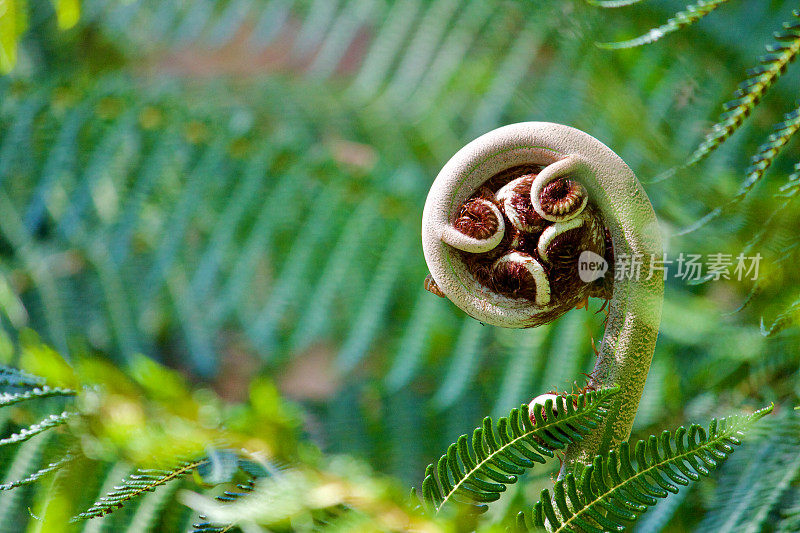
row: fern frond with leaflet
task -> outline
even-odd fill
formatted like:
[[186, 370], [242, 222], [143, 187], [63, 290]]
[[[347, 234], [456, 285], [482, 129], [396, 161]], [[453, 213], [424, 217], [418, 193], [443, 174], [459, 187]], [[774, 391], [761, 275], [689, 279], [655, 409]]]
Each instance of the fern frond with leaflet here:
[[545, 463], [545, 456], [553, 457], [553, 452], [581, 439], [602, 421], [620, 388], [616, 387], [565, 398], [560, 396], [556, 405], [548, 399], [543, 406], [537, 404], [533, 411], [534, 422], [531, 421], [527, 404], [512, 410], [509, 416], [500, 418], [495, 426], [490, 417], [484, 418], [482, 425], [474, 431], [471, 442], [466, 434], [461, 436], [436, 463], [427, 466], [422, 487], [422, 497], [428, 507], [437, 513], [447, 502], [456, 501], [470, 505], [479, 513], [488, 509], [486, 503], [497, 500], [508, 484], [516, 483], [517, 477], [538, 463]]
[[571, 473], [555, 484], [552, 495], [548, 489], [542, 491], [540, 500], [533, 508], [530, 514], [520, 513], [517, 518], [517, 528], [521, 531], [544, 528], [550, 533], [623, 531], [661, 498], [678, 492], [678, 485], [686, 485], [708, 475], [735, 450], [732, 445], [739, 445], [745, 430], [772, 410], [772, 405], [747, 416], [737, 416], [711, 421], [707, 433], [701, 426], [694, 424], [688, 430], [682, 426], [673, 432], [665, 431], [660, 436], [638, 441], [633, 448], [627, 441], [606, 454], [596, 456], [593, 462], [582, 470], [579, 480]]

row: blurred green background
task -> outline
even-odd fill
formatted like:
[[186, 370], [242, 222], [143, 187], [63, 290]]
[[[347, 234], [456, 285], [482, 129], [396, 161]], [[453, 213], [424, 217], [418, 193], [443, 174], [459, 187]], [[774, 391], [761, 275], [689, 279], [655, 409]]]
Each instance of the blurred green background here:
[[[755, 242], [747, 245], [782, 199], [774, 196], [800, 157], [800, 144], [790, 143], [757, 189], [737, 209], [685, 236], [674, 235], [737, 194], [751, 156], [799, 95], [800, 71], [789, 69], [737, 133], [705, 162], [656, 183], [653, 178], [686, 160], [716, 119], [726, 101], [798, 2], [771, 0], [730, 2], [696, 25], [644, 48], [604, 51], [595, 42], [630, 38], [662, 23], [685, 4], [653, 0], [625, 9], [604, 11], [580, 1], [480, 0], [146, 0], [81, 2], [78, 24], [62, 29], [52, 1], [29, 0], [15, 66], [0, 82], [0, 299], [4, 337], [0, 358], [14, 364], [13, 345], [21, 328], [32, 328], [67, 359], [94, 353], [124, 367], [140, 352], [181, 372], [196, 388], [211, 388], [228, 401], [242, 401], [256, 375], [269, 380], [302, 410], [304, 435], [327, 453], [350, 453], [408, 485], [421, 483], [424, 467], [487, 415], [497, 416], [545, 391], [582, 386], [593, 365], [592, 341], [602, 337], [602, 315], [576, 310], [550, 325], [530, 330], [506, 330], [482, 325], [422, 288], [426, 270], [420, 244], [420, 217], [427, 190], [443, 163], [467, 141], [502, 124], [531, 120], [559, 122], [587, 131], [614, 149], [639, 175], [662, 223], [669, 255], [761, 252], [761, 284], [733, 279], [694, 284], [669, 276], [659, 340], [634, 431], [636, 436], [776, 402], [784, 412], [797, 403], [800, 340], [790, 305], [798, 298], [797, 246], [800, 216], [791, 208]], [[719, 480], [706, 480], [666, 501], [644, 519], [641, 531], [723, 531], [720, 504], [740, 497], [742, 514], [754, 514], [762, 472], [800, 462], [800, 447], [767, 457], [755, 444], [735, 455], [721, 473], [733, 495], [716, 490]], [[515, 485], [504, 503], [535, 501], [557, 464]], [[780, 504], [800, 497], [794, 477], [764, 511], [758, 528], [778, 524]], [[761, 331], [789, 308], [784, 331], [766, 338]]]

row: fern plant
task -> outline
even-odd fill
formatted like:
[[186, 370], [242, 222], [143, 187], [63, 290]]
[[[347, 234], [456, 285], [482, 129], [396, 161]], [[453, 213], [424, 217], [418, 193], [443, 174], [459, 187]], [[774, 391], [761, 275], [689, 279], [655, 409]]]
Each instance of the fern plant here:
[[753, 423], [773, 410], [771, 405], [748, 416], [737, 416], [711, 421], [707, 433], [700, 425], [691, 425], [688, 431], [683, 426], [673, 432], [665, 431], [659, 437], [651, 436], [647, 441], [639, 440], [633, 448], [626, 442], [604, 456], [598, 456], [582, 470], [578, 479], [571, 473], [554, 485], [552, 498], [547, 488], [542, 492], [540, 500], [529, 514], [520, 513], [517, 523], [519, 529], [542, 528], [552, 532], [589, 531], [623, 531], [661, 498], [678, 493], [678, 485], [686, 485], [708, 475], [735, 450], [732, 445], [741, 445], [740, 439]]
[[488, 510], [486, 503], [497, 500], [508, 484], [514, 484], [520, 476], [537, 463], [545, 463], [545, 457], [553, 457], [554, 451], [562, 450], [595, 428], [611, 406], [614, 396], [619, 392], [618, 388], [585, 393], [573, 398], [558, 397], [556, 401], [549, 399], [542, 405], [534, 404], [529, 412], [528, 406], [524, 405], [497, 421], [496, 428], [490, 417], [484, 418], [482, 425], [474, 430], [471, 441], [463, 434], [435, 464], [428, 465], [422, 485], [422, 496], [428, 507], [438, 513], [446, 503], [455, 501], [473, 506], [478, 513]]
[[[598, 338], [598, 319], [580, 312], [537, 331], [500, 331], [464, 318], [420, 288], [425, 269], [414, 249], [423, 194], [442, 161], [467, 140], [502, 123], [545, 119], [576, 125], [615, 147], [637, 172], [658, 173], [682, 151], [708, 109], [708, 87], [736, 86], [753, 56], [720, 28], [737, 26], [723, 17], [746, 8], [748, 35], [779, 27], [787, 2], [727, 4], [690, 32], [669, 32], [670, 42], [613, 55], [596, 50], [591, 40], [624, 23], [572, 5], [519, 2], [456, 2], [271, 0], [205, 2], [92, 0], [83, 3], [82, 19], [71, 31], [58, 30], [51, 1], [28, 0], [33, 25], [21, 42], [17, 71], [1, 79], [0, 150], [2, 361], [14, 363], [6, 348], [30, 324], [75, 363], [86, 350], [105, 354], [128, 374], [139, 352], [183, 370], [200, 389], [213, 386], [227, 399], [274, 398], [278, 389], [301, 399], [311, 438], [329, 453], [356, 453], [405, 482], [483, 414], [504, 415], [531, 391], [570, 386], [574, 377], [591, 370], [591, 338]], [[735, 317], [721, 316], [718, 308], [742, 295], [734, 283], [689, 288], [671, 279], [658, 350], [633, 431], [644, 434], [683, 418], [704, 418], [747, 402], [796, 399], [796, 307], [784, 306], [768, 340], [759, 336], [757, 299]], [[119, 419], [120, 440], [95, 439], [115, 431], [88, 432], [104, 460], [87, 467], [79, 454], [59, 469], [62, 439], [85, 421], [81, 415], [25, 441], [0, 447], [5, 483], [13, 483], [55, 463], [30, 490], [7, 493], [0, 503], [2, 521], [22, 530], [41, 500], [70, 501], [59, 488], [75, 471], [90, 486], [62, 522], [85, 510], [138, 467], [161, 468], [119, 443], [132, 438]], [[134, 517], [163, 530], [185, 530], [198, 520], [173, 496], [191, 477], [187, 475], [125, 504], [124, 511], [77, 523], [76, 528], [131, 530]], [[742, 227], [706, 228], [696, 245], [702, 253], [734, 248], [757, 234], [740, 220], [761, 219], [776, 203], [767, 199], [750, 215], [742, 205], [729, 211]], [[688, 195], [666, 183], [652, 195], [659, 215], [669, 225], [686, 225]], [[707, 484], [677, 505], [672, 526], [691, 530], [711, 504], [706, 495], [717, 490]], [[230, 58], [271, 57], [277, 50], [278, 66], [235, 72], [236, 80], [199, 77], [189, 64], [201, 55], [212, 63], [212, 77], [246, 67]], [[47, 415], [30, 411], [42, 403], [60, 414], [62, 400], [54, 397], [21, 402], [0, 412], [15, 413], [9, 435]], [[793, 88], [773, 82], [759, 106], [765, 117], [786, 112]], [[126, 403], [88, 418], [92, 423], [107, 413], [144, 413], [158, 436], [161, 414], [125, 393]], [[726, 169], [703, 167], [703, 183], [714, 201], [731, 191]], [[342, 513], [312, 518], [321, 527], [375, 524], [364, 511]], [[765, 235], [785, 245], [797, 219], [787, 207]], [[47, 382], [96, 399], [92, 387], [117, 381], [102, 372], [80, 383]], [[759, 152], [744, 131], [719, 146], [724, 155]], [[308, 387], [311, 362], [329, 370], [331, 360], [350, 372], [325, 371], [318, 387]], [[676, 16], [653, 2], [638, 6], [657, 24]], [[789, 268], [771, 286], [789, 297], [795, 284]], [[267, 387], [259, 378], [247, 392], [254, 369], [273, 376], [278, 387]], [[268, 423], [266, 433], [291, 434], [285, 425]], [[775, 501], [772, 514], [791, 513], [791, 505]], [[252, 518], [267, 498], [248, 500]], [[217, 511], [213, 492], [198, 506]], [[203, 413], [218, 413], [216, 402], [202, 403]], [[779, 151], [792, 156], [791, 136]], [[171, 388], [163, 382], [145, 394]], [[785, 169], [775, 156], [774, 174]]]
[[[530, 513], [519, 512], [515, 527], [521, 531], [543, 528], [550, 532], [589, 531], [624, 531], [661, 498], [678, 493], [678, 489], [711, 474], [740, 444], [745, 432], [757, 421], [772, 411], [773, 405], [750, 414], [711, 420], [707, 431], [697, 424], [671, 431], [663, 431], [659, 437], [652, 436], [631, 446], [627, 441], [603, 455], [597, 455], [591, 463], [555, 482], [552, 495], [547, 488], [542, 491], [541, 498]], [[491, 419], [486, 418], [483, 425], [475, 430], [471, 452], [466, 435], [462, 435], [439, 460], [435, 468], [433, 464], [427, 466], [422, 493], [423, 500], [430, 513], [438, 513], [447, 502], [455, 501], [479, 512], [486, 512], [490, 503], [497, 500], [508, 484], [513, 483], [537, 462], [544, 462], [542, 455], [552, 456], [552, 452], [580, 439], [605, 415], [617, 390], [612, 390], [557, 397], [557, 409], [553, 409], [553, 399], [532, 406], [531, 420], [525, 405], [499, 421], [500, 443], [496, 440]]]

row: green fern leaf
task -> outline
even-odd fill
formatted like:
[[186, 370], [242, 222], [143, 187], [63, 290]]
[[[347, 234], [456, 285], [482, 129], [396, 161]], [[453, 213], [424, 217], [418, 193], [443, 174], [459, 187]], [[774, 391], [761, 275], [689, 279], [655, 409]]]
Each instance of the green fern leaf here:
[[598, 43], [598, 47], [606, 49], [620, 49], [636, 47], [654, 42], [671, 33], [692, 25], [729, 0], [699, 0], [697, 3], [687, 6], [686, 10], [678, 12], [664, 24], [636, 38], [624, 41], [616, 42]]
[[171, 469], [138, 469], [124, 480], [121, 485], [115, 486], [113, 491], [98, 499], [90, 508], [76, 516], [73, 520], [101, 517], [122, 507], [129, 501], [136, 498], [188, 473], [206, 462], [205, 458], [200, 460], [180, 462]]
[[40, 469], [24, 478], [0, 484], [0, 491], [5, 491], [10, 490], [33, 483], [50, 473], [59, 470], [75, 458], [70, 454], [68, 454]]
[[785, 184], [781, 186], [776, 196], [784, 198], [783, 202], [774, 208], [767, 219], [761, 223], [759, 228], [749, 240], [742, 252], [748, 254], [755, 246], [763, 241], [765, 236], [774, 230], [774, 226], [780, 219], [780, 217], [796, 198], [800, 190], [800, 160], [794, 165], [794, 171], [788, 177]]
[[44, 383], [44, 379], [14, 368], [5, 366], [0, 366], [0, 386], [11, 386], [20, 387], [24, 386], [31, 387], [41, 387]]
[[636, 4], [643, 0], [587, 0], [587, 3], [598, 7], [607, 8], [616, 8], [628, 6]]
[[[706, 157], [717, 148], [742, 124], [766, 92], [785, 71], [789, 63], [793, 61], [800, 52], [800, 22], [784, 23], [784, 30], [775, 33], [774, 37], [778, 42], [767, 47], [768, 54], [760, 58], [760, 65], [748, 71], [749, 78], [740, 84], [734, 95], [734, 99], [724, 104], [725, 111], [701, 144], [690, 157], [686, 167], [695, 164]], [[800, 19], [800, 10], [794, 10], [793, 15]]]
[[780, 188], [780, 195], [788, 198], [792, 198], [800, 192], [800, 160], [794, 165], [794, 170], [787, 179], [787, 183]]
[[[751, 164], [746, 171], [747, 175], [736, 195], [724, 205], [716, 208], [696, 222], [679, 233], [685, 234], [698, 229], [744, 199], [763, 177], [766, 171], [781, 152], [783, 147], [800, 128], [800, 106], [784, 115], [783, 120], [775, 125], [766, 142], [758, 148], [758, 153], [753, 156]], [[797, 187], [793, 181], [794, 173], [789, 179], [787, 185]]]
[[[17, 448], [12, 455], [8, 455], [3, 459], [7, 469], [4, 475], [3, 486], [7, 486], [9, 490], [25, 483], [17, 483], [25, 478], [39, 466], [42, 456], [50, 442], [50, 434], [44, 434], [26, 442]], [[0, 516], [7, 518], [13, 516], [29, 502], [24, 491], [14, 491], [0, 496]]]
[[757, 532], [771, 529], [767, 522], [772, 523], [784, 497], [789, 496], [794, 482], [800, 475], [800, 417], [791, 411], [772, 421], [769, 426], [761, 426], [751, 433], [752, 438], [723, 466], [718, 480], [715, 498], [702, 520], [695, 529], [695, 533], [712, 533], [723, 531]]
[[800, 315], [800, 298], [792, 303], [789, 307], [775, 318], [769, 327], [766, 327], [762, 318], [760, 329], [763, 336], [770, 337], [775, 335], [783, 330], [793, 323], [797, 322]]
[[775, 530], [779, 533], [792, 533], [800, 530], [800, 498], [797, 497], [797, 492], [795, 492], [796, 497], [792, 499], [795, 503], [785, 510], [781, 512], [781, 520]]
[[58, 396], [63, 397], [68, 397], [76, 395], [76, 391], [69, 389], [65, 389], [58, 387], [53, 388], [46, 386], [41, 386], [33, 389], [18, 393], [0, 393], [0, 408], [16, 404], [30, 399], [52, 397]]
[[773, 409], [772, 405], [747, 416], [737, 416], [711, 421], [707, 432], [699, 425], [691, 425], [688, 431], [683, 426], [672, 432], [664, 431], [659, 438], [653, 436], [637, 442], [633, 449], [627, 441], [605, 455], [598, 455], [580, 474], [579, 480], [571, 473], [555, 484], [552, 496], [549, 490], [543, 490], [540, 499], [529, 514], [519, 513], [516, 526], [522, 531], [537, 528], [544, 528], [551, 533], [572, 532], [578, 530], [592, 532], [622, 531], [662, 498], [678, 492], [678, 485], [686, 485], [708, 475], [735, 450], [732, 445], [739, 445], [743, 432]]
[[75, 413], [65, 411], [60, 414], [56, 414], [50, 415], [41, 421], [7, 437], [0, 440], [0, 446], [26, 441], [34, 436], [52, 428], [65, 424]]
[[528, 469], [545, 462], [544, 456], [553, 457], [553, 452], [581, 439], [602, 420], [619, 388], [614, 388], [593, 392], [588, 392], [576, 397], [559, 397], [557, 406], [549, 399], [543, 406], [535, 407], [533, 412], [535, 423], [531, 421], [527, 405], [512, 410], [508, 417], [500, 418], [495, 426], [490, 417], [484, 418], [482, 425], [474, 431], [471, 444], [467, 435], [462, 435], [435, 464], [430, 464], [426, 469], [422, 490], [423, 499], [427, 506], [437, 512], [448, 502], [455, 501], [471, 505], [477, 513], [488, 509], [486, 503], [497, 500], [508, 484], [512, 484]]

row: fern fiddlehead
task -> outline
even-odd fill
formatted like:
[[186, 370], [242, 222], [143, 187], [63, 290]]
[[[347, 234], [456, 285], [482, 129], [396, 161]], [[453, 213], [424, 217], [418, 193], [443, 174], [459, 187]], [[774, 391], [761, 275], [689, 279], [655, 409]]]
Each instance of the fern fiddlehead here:
[[[659, 228], [651, 204], [630, 168], [611, 150], [592, 136], [568, 126], [539, 122], [528, 122], [501, 127], [471, 142], [454, 155], [434, 181], [423, 212], [422, 229], [423, 251], [432, 276], [425, 285], [450, 299], [463, 310], [482, 322], [505, 327], [530, 327], [550, 322], [591, 295], [611, 298], [606, 328], [589, 386], [596, 389], [620, 386], [620, 395], [606, 420], [579, 444], [569, 446], [566, 465], [587, 460], [628, 438], [647, 375], [660, 323], [663, 282], [662, 272], [653, 273], [652, 262], [661, 260], [663, 252]], [[638, 264], [637, 272], [605, 273], [614, 257]]]

